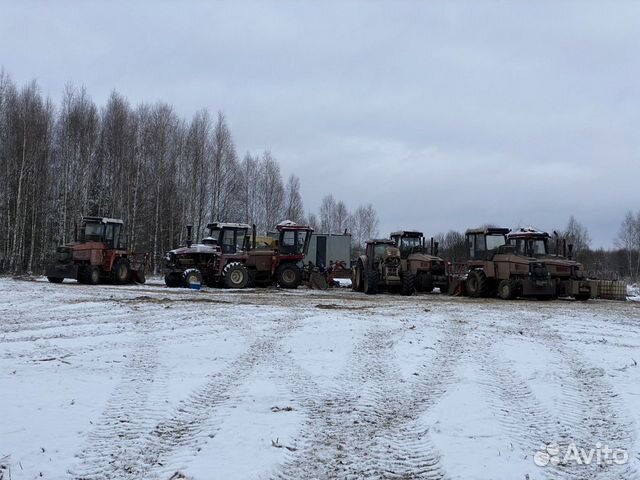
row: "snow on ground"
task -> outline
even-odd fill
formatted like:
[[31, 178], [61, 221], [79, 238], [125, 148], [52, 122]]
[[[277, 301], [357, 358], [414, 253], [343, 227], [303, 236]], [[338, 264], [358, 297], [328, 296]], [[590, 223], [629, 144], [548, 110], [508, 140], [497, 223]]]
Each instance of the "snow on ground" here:
[[[169, 289], [154, 280], [143, 286], [84, 286], [71, 281], [59, 285], [2, 278], [0, 288], [0, 479], [37, 479], [169, 479], [177, 472], [191, 479], [421, 478], [474, 479], [639, 478], [640, 372], [640, 306], [633, 302], [552, 302], [476, 300], [431, 294], [411, 297], [357, 294], [346, 289], [281, 291], [271, 289], [234, 291]], [[628, 462], [604, 466], [569, 464], [537, 466], [532, 459], [544, 444], [557, 443], [565, 452], [572, 442], [587, 450], [603, 445], [628, 452]]]
[[640, 287], [636, 284], [632, 284], [634, 285], [628, 285], [627, 288], [627, 299], [633, 301], [640, 301]]

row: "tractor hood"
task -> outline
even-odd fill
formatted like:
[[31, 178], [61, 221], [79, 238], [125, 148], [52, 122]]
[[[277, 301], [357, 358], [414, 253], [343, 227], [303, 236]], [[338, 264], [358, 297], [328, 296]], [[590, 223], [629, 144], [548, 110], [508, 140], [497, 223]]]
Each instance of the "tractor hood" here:
[[385, 250], [381, 258], [384, 262], [385, 262], [390, 259], [400, 258], [400, 251], [397, 247], [393, 246], [388, 246]]
[[188, 247], [185, 246], [174, 249], [168, 252], [168, 255], [180, 256], [181, 255], [187, 255], [197, 253], [206, 253], [210, 254], [219, 253], [221, 250], [219, 246], [215, 245], [193, 244]]
[[581, 278], [585, 276], [583, 267], [581, 263], [574, 260], [570, 260], [561, 256], [550, 255], [540, 258], [540, 259], [547, 267], [550, 273], [554, 277], [574, 277]]
[[408, 260], [414, 261], [429, 262], [443, 262], [443, 259], [437, 256], [430, 255], [426, 253], [411, 253], [408, 258]]

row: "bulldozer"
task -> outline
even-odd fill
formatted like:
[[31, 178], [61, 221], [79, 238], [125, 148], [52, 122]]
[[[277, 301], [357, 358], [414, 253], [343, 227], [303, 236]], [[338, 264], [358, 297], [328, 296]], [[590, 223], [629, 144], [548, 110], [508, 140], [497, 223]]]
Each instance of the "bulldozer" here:
[[568, 254], [566, 239], [563, 243], [563, 250], [560, 254], [560, 240], [556, 233], [556, 243], [555, 254], [551, 254], [549, 250], [550, 234], [531, 228], [522, 228], [507, 234], [508, 242], [518, 254], [537, 258], [544, 263], [552, 278], [556, 283], [557, 295], [561, 297], [572, 297], [578, 300], [588, 300], [591, 296], [591, 283], [587, 279], [583, 265], [572, 258], [573, 245], [568, 245]]
[[415, 276], [411, 271], [403, 269], [400, 251], [392, 239], [372, 239], [365, 242], [365, 254], [359, 257], [352, 272], [352, 289], [370, 294], [375, 294], [384, 289], [393, 292], [398, 291], [404, 295], [412, 295], [415, 290]]
[[302, 283], [302, 261], [308, 248], [312, 228], [290, 222], [283, 222], [276, 226], [277, 238], [257, 237], [255, 227], [242, 223], [233, 223], [213, 222], [208, 225], [209, 235], [199, 243], [192, 242], [192, 226], [188, 225], [185, 245], [166, 254], [165, 259], [166, 274], [165, 282], [168, 287], [185, 287], [204, 284], [211, 287], [242, 288], [249, 286], [268, 286], [276, 282], [281, 288], [296, 288]]
[[485, 227], [467, 230], [465, 234], [468, 255], [467, 276], [465, 284], [467, 295], [474, 297], [492, 297], [497, 295], [503, 299], [513, 299], [519, 297], [532, 297], [540, 299], [552, 299], [557, 297], [556, 285], [545, 265], [540, 259], [518, 253], [513, 245], [507, 243], [508, 228]]
[[390, 237], [400, 252], [403, 271], [410, 271], [415, 277], [415, 287], [418, 292], [431, 292], [434, 288], [439, 288], [441, 293], [445, 294], [448, 293], [449, 283], [449, 279], [447, 274], [445, 261], [438, 256], [438, 242], [434, 242], [432, 237], [429, 247], [427, 247], [423, 233], [418, 231], [408, 231], [404, 230], [391, 233]]
[[80, 228], [76, 230], [76, 238], [74, 242], [59, 246], [56, 252], [55, 261], [46, 267], [46, 275], [50, 283], [62, 283], [64, 279], [75, 279], [81, 283], [94, 285], [102, 281], [106, 281], [118, 284], [125, 284], [131, 282], [144, 283], [146, 265], [149, 257], [149, 253], [134, 253], [127, 248], [127, 237], [123, 233], [123, 220], [103, 217], [86, 216], [82, 218]]

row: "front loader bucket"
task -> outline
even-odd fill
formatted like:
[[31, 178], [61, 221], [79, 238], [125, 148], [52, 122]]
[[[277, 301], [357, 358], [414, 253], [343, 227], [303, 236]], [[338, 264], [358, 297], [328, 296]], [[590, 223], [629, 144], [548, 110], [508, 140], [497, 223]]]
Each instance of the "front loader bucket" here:
[[309, 280], [309, 287], [313, 289], [320, 290], [326, 290], [329, 286], [325, 277], [325, 276], [318, 272], [311, 272]]

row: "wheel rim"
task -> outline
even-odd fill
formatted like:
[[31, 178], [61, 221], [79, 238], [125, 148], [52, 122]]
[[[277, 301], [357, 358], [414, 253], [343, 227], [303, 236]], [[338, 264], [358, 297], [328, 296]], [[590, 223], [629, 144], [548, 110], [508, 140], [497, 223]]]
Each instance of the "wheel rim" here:
[[290, 269], [287, 269], [283, 271], [282, 276], [284, 282], [287, 283], [292, 283], [294, 282], [296, 277], [294, 271]]
[[243, 281], [244, 275], [242, 271], [238, 270], [235, 270], [231, 272], [230, 278], [232, 283], [235, 284], [239, 284]]

